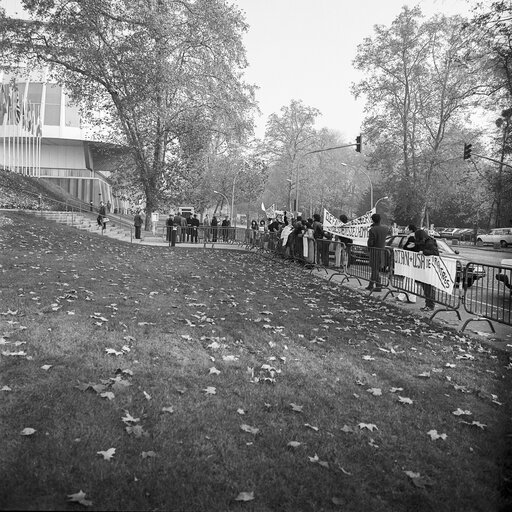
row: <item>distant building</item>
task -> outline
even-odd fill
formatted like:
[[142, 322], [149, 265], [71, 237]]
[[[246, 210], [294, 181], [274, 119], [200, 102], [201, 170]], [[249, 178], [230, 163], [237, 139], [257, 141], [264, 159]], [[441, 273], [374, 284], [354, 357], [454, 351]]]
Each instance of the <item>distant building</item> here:
[[82, 201], [96, 205], [101, 201], [110, 202], [113, 209], [126, 209], [126, 202], [114, 196], [109, 178], [111, 162], [101, 151], [104, 144], [91, 140], [86, 140], [82, 129], [79, 110], [71, 101], [60, 85], [46, 81], [43, 73], [32, 73], [30, 79], [3, 75], [0, 86], [0, 166], [11, 171], [47, 180]]

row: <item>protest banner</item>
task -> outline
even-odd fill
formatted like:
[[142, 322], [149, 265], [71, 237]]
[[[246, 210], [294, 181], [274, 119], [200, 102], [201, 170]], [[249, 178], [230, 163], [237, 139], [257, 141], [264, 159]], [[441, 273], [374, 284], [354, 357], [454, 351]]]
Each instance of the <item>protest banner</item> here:
[[324, 230], [334, 235], [346, 237], [352, 239], [353, 243], [357, 245], [367, 245], [368, 237], [368, 233], [372, 223], [371, 217], [376, 211], [374, 208], [362, 216], [345, 223], [344, 223], [324, 209], [324, 219], [323, 226]]
[[433, 255], [428, 256], [412, 251], [394, 248], [394, 274], [404, 276], [423, 283], [429, 284], [440, 290], [452, 295], [454, 289], [456, 277], [456, 260]]

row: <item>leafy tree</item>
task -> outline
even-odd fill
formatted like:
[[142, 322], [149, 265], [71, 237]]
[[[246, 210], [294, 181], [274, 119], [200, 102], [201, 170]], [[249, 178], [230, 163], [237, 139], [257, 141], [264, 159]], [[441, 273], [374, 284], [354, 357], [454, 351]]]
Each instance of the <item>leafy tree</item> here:
[[272, 164], [278, 163], [278, 167], [284, 171], [280, 189], [288, 181], [288, 194], [287, 209], [292, 210], [292, 188], [297, 181], [297, 177], [300, 172], [299, 166], [303, 157], [307, 152], [315, 147], [316, 133], [314, 126], [315, 120], [321, 114], [318, 109], [304, 105], [301, 100], [292, 100], [289, 105], [281, 108], [280, 115], [274, 113], [270, 115], [267, 122], [264, 141], [267, 153]]
[[512, 174], [509, 161], [512, 153], [512, 128], [511, 124], [512, 100], [512, 5], [509, 1], [500, 0], [489, 3], [480, 3], [475, 9], [475, 15], [465, 26], [465, 30], [477, 33], [481, 41], [482, 51], [480, 55], [467, 55], [467, 61], [479, 58], [487, 63], [488, 70], [487, 93], [493, 101], [492, 109], [501, 109], [501, 116], [496, 120], [493, 143], [491, 147], [492, 154], [499, 166], [489, 167], [486, 176], [488, 189], [492, 195], [492, 208], [491, 215], [495, 227], [512, 223], [512, 199]]
[[436, 16], [424, 22], [420, 8], [409, 9], [405, 6], [390, 27], [376, 26], [374, 38], [368, 38], [359, 46], [354, 64], [366, 76], [352, 88], [356, 96], [364, 95], [366, 99], [365, 135], [373, 150], [370, 154], [370, 166], [380, 169], [382, 176], [395, 191], [396, 214], [397, 220], [414, 220], [418, 223], [429, 222], [429, 213], [441, 191], [438, 186], [439, 177], [446, 165], [458, 153], [462, 142], [446, 136], [454, 126], [463, 126], [464, 116], [476, 102], [477, 95], [484, 91], [477, 70], [461, 65], [462, 57], [475, 42], [468, 36], [460, 37], [462, 21], [459, 17]]
[[79, 101], [84, 110], [97, 114], [89, 120], [102, 129], [105, 140], [125, 145], [131, 157], [131, 163], [122, 169], [144, 194], [148, 219], [161, 203], [164, 191], [178, 196], [192, 187], [203, 169], [213, 134], [226, 140], [241, 139], [253, 128], [250, 113], [253, 106], [253, 89], [242, 81], [242, 71], [246, 64], [242, 34], [247, 28], [239, 11], [221, 0], [118, 0], [110, 2], [99, 0], [23, 0], [23, 5], [32, 17], [29, 21], [0, 17], [0, 26], [4, 35], [1, 44], [4, 66], [23, 61], [48, 66], [53, 79], [65, 86], [75, 101]]

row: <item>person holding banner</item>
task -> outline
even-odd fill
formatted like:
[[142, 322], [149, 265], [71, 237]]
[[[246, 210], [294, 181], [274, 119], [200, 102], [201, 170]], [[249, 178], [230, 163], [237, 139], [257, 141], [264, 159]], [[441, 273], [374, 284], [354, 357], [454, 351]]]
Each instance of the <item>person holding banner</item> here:
[[[416, 246], [419, 253], [428, 256], [434, 255], [439, 256], [439, 252], [436, 240], [430, 236], [429, 236], [427, 232], [421, 229], [417, 229], [414, 234]], [[435, 304], [434, 300], [435, 294], [434, 288], [431, 284], [423, 283], [422, 284], [425, 296], [425, 306], [420, 310], [425, 311], [433, 311], [435, 308]]]
[[388, 233], [388, 227], [384, 225], [381, 225], [381, 215], [376, 213], [371, 216], [373, 223], [369, 231], [369, 236], [367, 244], [369, 250], [369, 254], [371, 271], [370, 282], [366, 289], [371, 291], [380, 292], [382, 291], [380, 276], [380, 268], [386, 266], [385, 258], [387, 253], [383, 251]]

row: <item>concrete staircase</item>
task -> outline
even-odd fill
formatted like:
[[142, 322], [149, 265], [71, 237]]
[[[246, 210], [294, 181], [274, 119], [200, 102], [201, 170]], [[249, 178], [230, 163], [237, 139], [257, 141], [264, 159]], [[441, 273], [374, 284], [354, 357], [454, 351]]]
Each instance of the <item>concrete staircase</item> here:
[[141, 243], [153, 245], [167, 245], [165, 237], [164, 225], [158, 227], [155, 235], [149, 231], [142, 231], [142, 240], [136, 240], [134, 237], [134, 228], [131, 219], [126, 219], [112, 215], [108, 215], [109, 221], [104, 232], [97, 223], [97, 213], [93, 212], [76, 212], [54, 211], [33, 211], [27, 210], [32, 214], [43, 217], [49, 220], [74, 227], [78, 229], [120, 240], [135, 243]]

